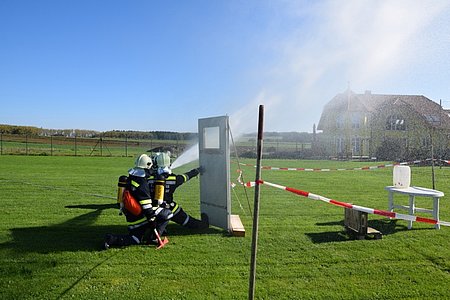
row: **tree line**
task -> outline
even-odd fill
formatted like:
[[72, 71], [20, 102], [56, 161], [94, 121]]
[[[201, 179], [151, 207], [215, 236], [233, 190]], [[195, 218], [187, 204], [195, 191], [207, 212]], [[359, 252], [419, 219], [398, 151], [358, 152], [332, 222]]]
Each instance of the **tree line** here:
[[40, 134], [40, 129], [36, 127], [28, 126], [22, 126], [10, 125], [0, 124], [0, 133], [5, 134], [11, 134], [28, 135], [32, 135], [36, 136]]
[[93, 130], [73, 129], [47, 129], [30, 126], [9, 125], [5, 124], [0, 124], [0, 133], [5, 134], [12, 134], [34, 136], [56, 136], [71, 137], [98, 138], [102, 138], [133, 139], [165, 140], [191, 140], [197, 138], [197, 133], [193, 133], [185, 132], [186, 133], [163, 131], [147, 131], [115, 130], [102, 132]]
[[183, 132], [157, 131], [136, 131], [126, 130], [128, 131], [120, 130], [114, 130], [112, 131], [107, 131], [99, 134], [94, 137], [103, 137], [123, 139], [127, 138], [130, 139], [139, 139], [160, 140], [192, 140], [197, 138], [197, 133]]
[[[135, 139], [188, 141], [198, 139], [198, 133], [186, 132], [156, 131], [115, 130], [102, 132], [93, 130], [73, 129], [47, 129], [30, 126], [24, 126], [0, 124], [0, 133], [5, 134], [13, 134], [33, 136], [59, 136], [70, 137], [99, 138]], [[264, 135], [266, 141], [298, 142], [307, 143], [314, 142], [315, 134], [304, 132], [265, 132]], [[256, 139], [256, 133], [250, 133], [242, 135], [250, 140]]]

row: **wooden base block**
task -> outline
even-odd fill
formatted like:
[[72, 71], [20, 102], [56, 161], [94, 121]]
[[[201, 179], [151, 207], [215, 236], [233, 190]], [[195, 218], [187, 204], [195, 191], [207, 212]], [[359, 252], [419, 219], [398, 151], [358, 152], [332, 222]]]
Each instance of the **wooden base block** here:
[[367, 232], [366, 236], [369, 236], [374, 238], [375, 239], [381, 239], [382, 237], [382, 233], [379, 231], [373, 228], [369, 227], [367, 228]]
[[245, 229], [240, 219], [239, 215], [230, 215], [231, 234], [234, 236], [244, 237], [245, 235]]
[[382, 234], [377, 230], [368, 226], [368, 215], [366, 212], [356, 211], [345, 207], [344, 212], [344, 225], [346, 230], [350, 235], [359, 240], [362, 240], [367, 238], [380, 239], [382, 238]]

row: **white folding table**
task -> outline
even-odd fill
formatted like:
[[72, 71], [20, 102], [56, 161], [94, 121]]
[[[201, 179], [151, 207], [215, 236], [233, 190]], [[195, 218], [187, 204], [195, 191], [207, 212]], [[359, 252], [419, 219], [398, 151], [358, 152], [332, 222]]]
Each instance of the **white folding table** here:
[[[420, 187], [411, 187], [403, 188], [392, 186], [388, 186], [384, 188], [389, 192], [389, 211], [393, 212], [394, 208], [399, 208], [408, 210], [410, 215], [414, 215], [415, 211], [420, 212], [431, 213], [435, 220], [439, 221], [439, 202], [440, 198], [444, 196], [443, 192], [431, 189]], [[415, 206], [415, 196], [428, 197], [433, 198], [433, 209], [429, 209], [421, 208]], [[409, 205], [407, 206], [394, 204], [394, 193], [404, 194], [409, 196]], [[412, 221], [408, 221], [408, 229], [412, 229]], [[440, 230], [440, 225], [436, 223], [435, 228]]]

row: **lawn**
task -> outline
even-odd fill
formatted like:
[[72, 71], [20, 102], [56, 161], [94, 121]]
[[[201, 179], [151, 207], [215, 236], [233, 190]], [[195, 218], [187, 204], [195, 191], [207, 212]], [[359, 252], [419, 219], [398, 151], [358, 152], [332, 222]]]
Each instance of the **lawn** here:
[[[114, 205], [118, 178], [132, 166], [134, 159], [123, 157], [96, 157], [20, 156], [2, 155], [0, 159], [0, 199], [2, 206], [0, 224], [0, 299], [247, 299], [248, 293], [252, 216], [254, 190], [236, 186], [232, 193], [233, 213], [239, 214], [246, 229], [246, 237], [231, 237], [221, 229], [212, 228], [204, 232], [189, 231], [174, 224], [169, 225], [169, 244], [158, 251], [148, 245], [100, 251], [103, 237], [106, 233], [126, 233], [126, 223]], [[450, 228], [443, 226], [437, 231], [430, 224], [414, 223], [412, 231], [406, 228], [407, 222], [369, 215], [369, 225], [383, 232], [382, 239], [352, 240], [343, 231], [344, 209], [320, 201], [316, 201], [264, 185], [261, 191], [257, 264], [256, 299], [450, 299]], [[392, 168], [320, 172], [263, 170], [262, 178], [267, 181], [355, 204], [385, 210], [388, 204], [385, 186], [392, 184]], [[264, 166], [300, 168], [351, 168], [381, 164], [370, 162], [309, 161], [295, 160], [263, 160]], [[178, 202], [195, 217], [199, 217], [198, 179], [192, 179], [176, 191]], [[447, 194], [441, 200], [441, 220], [450, 221], [450, 168], [436, 168], [436, 188]], [[412, 166], [412, 184], [431, 188], [431, 168]], [[254, 180], [255, 167], [243, 166], [245, 181]], [[417, 206], [430, 207], [431, 199], [417, 198]], [[234, 183], [237, 177], [237, 163], [233, 160], [231, 176]], [[181, 173], [195, 167], [195, 163], [176, 170]], [[247, 164], [254, 164], [255, 160], [240, 160]]]

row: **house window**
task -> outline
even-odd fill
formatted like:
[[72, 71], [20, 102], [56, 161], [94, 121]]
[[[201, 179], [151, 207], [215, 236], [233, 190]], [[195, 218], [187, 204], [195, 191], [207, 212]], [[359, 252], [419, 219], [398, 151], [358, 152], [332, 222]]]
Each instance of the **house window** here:
[[386, 130], [406, 130], [406, 123], [404, 118], [400, 115], [391, 115], [387, 118], [386, 125]]
[[359, 155], [361, 150], [361, 141], [360, 137], [356, 137], [352, 138], [352, 151], [353, 155]]
[[345, 139], [337, 137], [339, 138], [336, 138], [336, 153], [343, 153], [344, 151], [345, 145], [344, 140]]
[[360, 127], [361, 115], [358, 113], [353, 113], [351, 117], [352, 123], [352, 128], [355, 129], [359, 129]]
[[339, 128], [344, 128], [344, 119], [343, 115], [338, 115], [336, 118], [336, 128], [341, 129]]
[[432, 143], [431, 142], [431, 137], [427, 136], [423, 137], [422, 138], [422, 146], [425, 147], [430, 147]]

